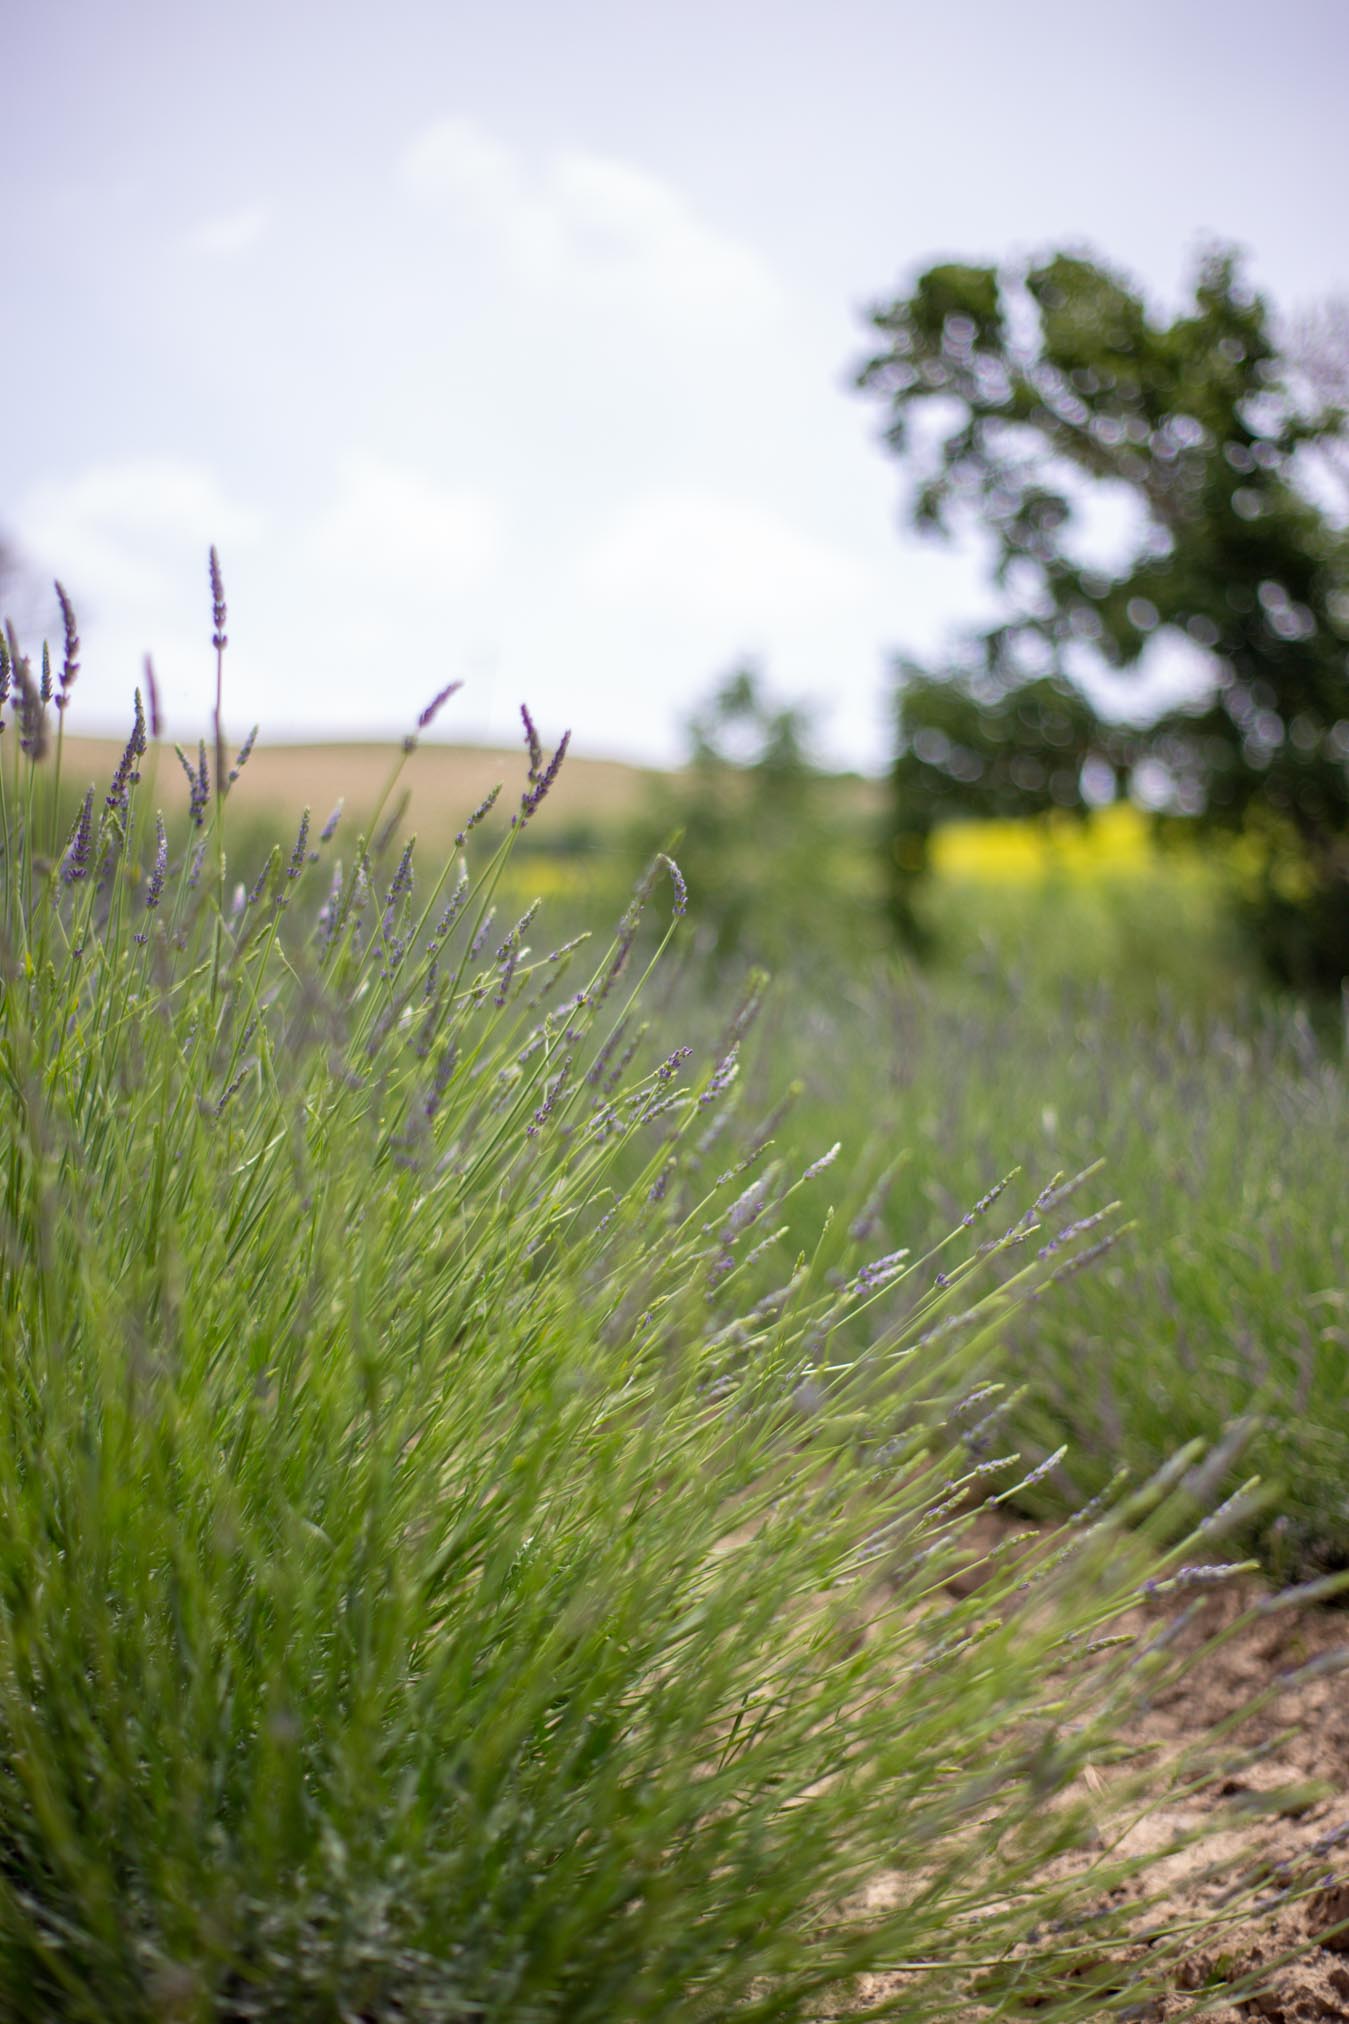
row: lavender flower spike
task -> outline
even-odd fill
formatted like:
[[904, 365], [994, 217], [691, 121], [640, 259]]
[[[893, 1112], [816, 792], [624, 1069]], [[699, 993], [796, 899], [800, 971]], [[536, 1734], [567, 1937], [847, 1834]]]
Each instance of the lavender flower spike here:
[[232, 787], [238, 778], [251, 755], [260, 728], [255, 724], [249, 732], [237, 754], [235, 762], [228, 775], [227, 786]]
[[535, 783], [521, 798], [520, 823], [525, 822], [534, 814], [554, 782], [560, 769], [569, 744], [571, 733], [568, 729], [563, 734], [558, 746], [544, 771], [537, 776]]
[[677, 863], [668, 854], [660, 853], [660, 860], [670, 872], [675, 897], [673, 910], [676, 917], [682, 917], [687, 913], [688, 894], [686, 881]]
[[221, 569], [216, 548], [212, 545], [209, 552], [209, 571], [212, 600], [213, 631], [212, 645], [219, 655], [229, 643], [225, 631], [227, 612]]
[[537, 783], [542, 765], [542, 747], [538, 732], [527, 704], [522, 703], [520, 709], [530, 760], [529, 780], [532, 785]]
[[287, 868], [287, 877], [289, 881], [296, 881], [302, 874], [306, 860], [310, 820], [310, 810], [306, 807], [302, 812], [296, 838]]
[[501, 791], [499, 783], [492, 788], [456, 835], [456, 846], [462, 848], [466, 841], [467, 836], [489, 814]]
[[996, 1201], [1021, 1169], [1016, 1168], [1001, 1179], [978, 1200], [971, 1211], [967, 1212], [962, 1219], [962, 1227], [968, 1227]]
[[106, 800], [107, 807], [114, 811], [126, 809], [129, 789], [139, 782], [138, 762], [147, 749], [146, 728], [141, 692], [135, 690], [133, 727], [114, 774]]
[[835, 1142], [831, 1148], [807, 1167], [801, 1177], [803, 1181], [812, 1180], [832, 1165], [841, 1150], [841, 1142]]
[[168, 864], [168, 847], [166, 830], [162, 814], [156, 813], [156, 851], [154, 863], [148, 883], [145, 904], [147, 910], [154, 910], [159, 906], [163, 893]]
[[175, 751], [187, 781], [189, 789], [189, 818], [196, 827], [201, 828], [206, 806], [209, 799], [209, 777], [204, 743], [199, 743], [199, 763], [195, 768], [180, 746], [175, 746]]
[[21, 652], [12, 624], [7, 622], [10, 673], [16, 693], [16, 711], [19, 722], [20, 747], [34, 764], [40, 762], [47, 750], [46, 720], [38, 687], [33, 680], [28, 659]]
[[731, 1048], [718, 1065], [704, 1090], [699, 1097], [700, 1106], [706, 1107], [715, 1101], [735, 1079], [738, 1073], [738, 1041]]
[[92, 785], [87, 790], [60, 867], [61, 880], [69, 886], [86, 878], [89, 867], [92, 835], [92, 815], [94, 791]]
[[162, 728], [162, 721], [159, 692], [151, 656], [146, 654], [144, 660], [144, 670], [149, 720], [149, 735], [152, 740], [159, 740]]
[[444, 686], [421, 711], [417, 720], [417, 731], [427, 730], [444, 704], [464, 686], [461, 680], [455, 680]]
[[64, 711], [69, 701], [68, 692], [78, 674], [80, 642], [73, 606], [61, 583], [56, 581], [54, 587], [62, 615], [64, 631], [64, 655], [56, 704], [58, 711]]

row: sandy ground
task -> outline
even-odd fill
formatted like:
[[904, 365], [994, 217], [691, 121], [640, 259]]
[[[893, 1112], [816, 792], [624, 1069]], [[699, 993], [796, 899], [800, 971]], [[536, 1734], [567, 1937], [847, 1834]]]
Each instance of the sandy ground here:
[[[1258, 1761], [1170, 1814], [1161, 1811], [1142, 1831], [1152, 1846], [1163, 1846], [1174, 1833], [1271, 1791], [1292, 1788], [1286, 1811], [1223, 1831], [1168, 1861], [1151, 1885], [1164, 1884], [1162, 1915], [1178, 1920], [1222, 1911], [1223, 1896], [1252, 1864], [1268, 1888], [1247, 1916], [1209, 1937], [1199, 1936], [1181, 1966], [1176, 1994], [1154, 2012], [1159, 2019], [1192, 2013], [1185, 1992], [1217, 1989], [1268, 1967], [1269, 1991], [1237, 2004], [1219, 2002], [1209, 2013], [1221, 2024], [1258, 2016], [1280, 2024], [1303, 2024], [1303, 2020], [1349, 2019], [1349, 1672], [1315, 1668], [1349, 1646], [1349, 1614], [1342, 1609], [1307, 1609], [1268, 1615], [1198, 1662], [1186, 1682], [1145, 1717], [1142, 1733], [1166, 1751], [1191, 1743], [1271, 1687], [1278, 1688], [1266, 1706], [1239, 1726], [1236, 1738], [1265, 1751]], [[1262, 1592], [1248, 1584], [1243, 1592], [1212, 1598], [1208, 1628], [1227, 1622]], [[1326, 1940], [1283, 1967], [1272, 1965], [1319, 1934]], [[1301, 1801], [1299, 1787], [1323, 1788], [1324, 1796]]]
[[[1273, 2024], [1349, 2019], [1349, 1673], [1335, 1664], [1349, 1649], [1349, 1608], [1292, 1606], [1263, 1616], [1210, 1650], [1210, 1641], [1273, 1592], [1249, 1578], [1213, 1592], [1184, 1636], [1197, 1656], [1181, 1684], [1158, 1696], [1133, 1735], [1174, 1760], [1268, 1693], [1264, 1707], [1237, 1720], [1229, 1740], [1256, 1759], [1175, 1805], [1160, 1807], [1126, 1837], [1122, 1848], [1139, 1854], [1165, 1849], [1197, 1829], [1208, 1829], [1185, 1849], [1149, 1867], [1136, 1889], [1156, 1901], [1147, 1921], [1171, 1929], [1203, 1924], [1165, 1978], [1168, 1994], [1141, 2006], [1101, 2013], [1148, 2024], [1201, 2015], [1223, 2024], [1266, 2018]], [[1112, 1817], [1111, 1772], [1105, 1768], [1087, 1773], [1096, 1817], [1108, 1832]], [[861, 1991], [876, 2001], [897, 1987], [893, 1979], [874, 1975]], [[1258, 1812], [1260, 1794], [1283, 1794], [1273, 1815]], [[967, 2024], [989, 2019], [988, 2009], [972, 2009]], [[1011, 2009], [997, 2014], [1035, 2016], [1033, 2008]]]

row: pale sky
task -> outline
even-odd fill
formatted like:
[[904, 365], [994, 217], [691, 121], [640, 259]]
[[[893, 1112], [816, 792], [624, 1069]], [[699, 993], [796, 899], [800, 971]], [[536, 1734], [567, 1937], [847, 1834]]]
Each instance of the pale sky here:
[[848, 389], [867, 342], [863, 312], [941, 255], [989, 257], [1086, 242], [1170, 301], [1205, 237], [1243, 244], [1255, 282], [1288, 311], [1349, 288], [1346, 0], [1137, 0], [1124, 11], [1053, 0], [969, 0], [942, 8], [889, 1], [684, 0], [682, 5], [400, 0], [0, 0], [6, 79], [0, 208], [5, 271], [1, 524], [41, 580], [59, 574], [76, 601], [86, 650], [71, 728], [121, 728], [146, 649], [153, 650], [173, 736], [203, 727], [213, 693], [205, 549], [219, 546], [230, 607], [226, 719], [269, 737], [399, 734], [445, 681], [465, 680], [437, 734], [509, 741], [526, 698], [547, 736], [572, 725], [576, 750], [665, 761], [678, 754], [680, 723], [722, 673], [753, 656], [778, 695], [816, 704], [825, 753], [870, 768], [887, 758], [887, 666], [989, 608], [975, 561], [901, 534], [901, 474], [878, 446], [881, 410]]

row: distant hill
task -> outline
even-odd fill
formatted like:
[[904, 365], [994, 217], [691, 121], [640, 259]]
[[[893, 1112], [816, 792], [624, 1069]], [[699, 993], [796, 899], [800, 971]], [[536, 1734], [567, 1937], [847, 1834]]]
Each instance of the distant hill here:
[[[275, 814], [287, 822], [307, 805], [316, 822], [322, 822], [339, 799], [344, 799], [347, 817], [356, 824], [373, 809], [398, 755], [396, 744], [359, 743], [269, 744], [260, 741], [231, 792], [232, 806], [255, 815]], [[495, 783], [502, 783], [501, 808], [509, 810], [527, 783], [527, 760], [523, 750], [426, 742], [407, 757], [399, 784], [413, 794], [407, 823], [429, 844], [445, 844]], [[554, 822], [589, 820], [601, 825], [627, 819], [638, 812], [661, 775], [654, 770], [607, 759], [590, 759], [569, 753], [549, 797], [548, 810]], [[119, 739], [67, 736], [62, 769], [70, 785], [109, 780], [123, 747]], [[171, 742], [158, 748], [156, 798], [168, 809], [187, 793]], [[152, 753], [141, 770], [147, 775], [155, 757]]]

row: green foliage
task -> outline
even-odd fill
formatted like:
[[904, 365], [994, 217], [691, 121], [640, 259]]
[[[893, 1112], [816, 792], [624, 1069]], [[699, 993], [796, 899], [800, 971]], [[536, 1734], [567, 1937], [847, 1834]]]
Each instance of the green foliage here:
[[1098, 1820], [1077, 1775], [1182, 1662], [1164, 1639], [1139, 1649], [1127, 1628], [1144, 1577], [1164, 1582], [1211, 1545], [1185, 1454], [1143, 1495], [1040, 1540], [1002, 1533], [980, 1587], [946, 1585], [970, 1559], [973, 1515], [1018, 1493], [1016, 1458], [980, 1451], [1006, 1404], [989, 1360], [1010, 1318], [1047, 1275], [1025, 1249], [1047, 1197], [1000, 1230], [993, 1189], [935, 1254], [878, 1258], [862, 1237], [798, 1251], [784, 1236], [812, 1194], [819, 1228], [839, 1169], [772, 1146], [737, 1073], [754, 1003], [692, 1060], [633, 1026], [645, 884], [606, 951], [533, 951], [528, 922], [493, 923], [506, 848], [418, 879], [415, 854], [356, 840], [342, 863], [305, 822], [237, 903], [229, 871], [229, 798], [217, 780], [181, 856], [146, 798], [155, 763], [139, 731], [111, 789], [87, 795], [69, 840], [53, 849], [47, 773], [18, 752], [10, 723], [0, 777], [0, 1387], [0, 2015], [58, 2020], [511, 2020], [800, 2019], [842, 2009], [862, 1969], [909, 1969], [868, 2015], [968, 2016], [971, 1978], [987, 1969], [1046, 2018], [1099, 2016], [1098, 1989], [1072, 1977], [1085, 1919], [1116, 2005], [1160, 1989], [1186, 1936], [1120, 1952], [1145, 1906], [1112, 1890], [1140, 1864], [1113, 1851], [1111, 1829], [1168, 1776], [1144, 1763]]
[[[1038, 814], [1135, 787], [1201, 826], [1249, 839], [1249, 916], [1273, 970], [1303, 984], [1349, 974], [1349, 535], [1323, 484], [1308, 483], [1319, 455], [1344, 442], [1345, 410], [1281, 352], [1267, 305], [1247, 288], [1229, 251], [1202, 259], [1189, 305], [1173, 318], [1157, 317], [1130, 283], [1087, 255], [1057, 253], [1025, 270], [942, 264], [873, 316], [883, 347], [863, 368], [859, 383], [887, 404], [887, 441], [911, 473], [914, 524], [943, 536], [974, 520], [991, 536], [1007, 613], [940, 668], [900, 667], [893, 862], [896, 909], [909, 921], [933, 825], [955, 813]], [[1098, 713], [1082, 686], [1093, 668], [1135, 669], [1151, 641], [1170, 630], [1208, 658], [1205, 695], [1146, 724], [1116, 724]], [[1082, 512], [1100, 497], [1127, 501], [1137, 527], [1131, 554], [1111, 570], [1083, 557]]]
[[808, 757], [808, 716], [797, 708], [772, 703], [755, 669], [732, 672], [688, 723], [688, 763], [670, 782], [630, 840], [643, 861], [652, 849], [675, 840], [694, 900], [699, 946], [718, 966], [730, 957], [799, 969], [802, 963], [829, 964], [879, 945], [880, 895], [874, 884], [868, 818], [852, 780], [819, 772]]

